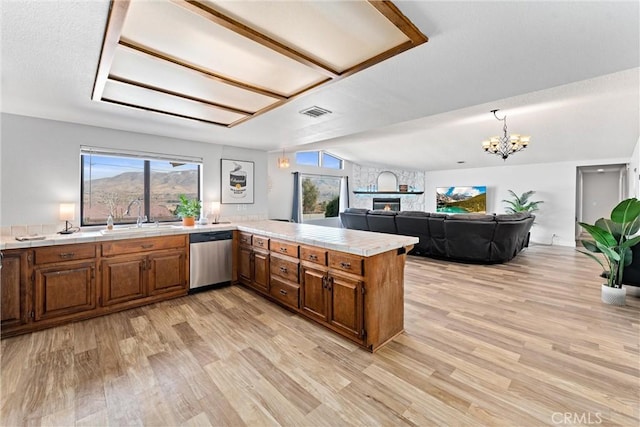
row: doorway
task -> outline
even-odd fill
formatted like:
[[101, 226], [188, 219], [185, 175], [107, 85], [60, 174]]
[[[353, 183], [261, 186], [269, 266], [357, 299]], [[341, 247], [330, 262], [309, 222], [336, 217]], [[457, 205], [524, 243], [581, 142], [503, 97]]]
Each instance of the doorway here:
[[[615, 164], [611, 165], [583, 166], [577, 168], [577, 185], [576, 216], [577, 222], [583, 222], [592, 224], [600, 218], [609, 218], [612, 208], [626, 197], [627, 191], [627, 164]], [[576, 222], [576, 239], [580, 238], [583, 229]]]

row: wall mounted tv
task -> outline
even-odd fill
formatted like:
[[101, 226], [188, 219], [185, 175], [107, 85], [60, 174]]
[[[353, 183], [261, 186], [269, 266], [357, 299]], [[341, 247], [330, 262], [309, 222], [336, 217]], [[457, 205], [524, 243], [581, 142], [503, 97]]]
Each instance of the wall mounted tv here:
[[453, 214], [458, 213], [486, 213], [486, 186], [454, 186], [450, 187], [438, 187], [436, 191], [437, 203], [437, 212], [449, 213]]

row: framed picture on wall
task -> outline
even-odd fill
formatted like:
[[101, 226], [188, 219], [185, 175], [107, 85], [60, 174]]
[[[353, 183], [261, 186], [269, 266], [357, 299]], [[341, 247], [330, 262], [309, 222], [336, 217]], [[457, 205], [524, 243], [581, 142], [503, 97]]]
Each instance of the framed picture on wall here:
[[254, 203], [254, 162], [228, 159], [221, 159], [221, 204], [250, 204]]

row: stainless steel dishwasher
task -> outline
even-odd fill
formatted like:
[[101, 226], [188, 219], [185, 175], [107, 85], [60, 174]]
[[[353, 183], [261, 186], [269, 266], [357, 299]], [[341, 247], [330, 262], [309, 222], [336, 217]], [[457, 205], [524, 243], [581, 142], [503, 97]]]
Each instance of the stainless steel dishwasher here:
[[212, 231], [208, 232], [190, 233], [190, 292], [204, 290], [215, 285], [225, 284], [231, 281], [232, 257], [232, 231]]

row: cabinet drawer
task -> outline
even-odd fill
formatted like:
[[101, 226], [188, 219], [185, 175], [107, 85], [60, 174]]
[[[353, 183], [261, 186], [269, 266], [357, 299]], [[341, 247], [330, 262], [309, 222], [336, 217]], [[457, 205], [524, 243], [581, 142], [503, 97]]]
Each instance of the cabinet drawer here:
[[296, 262], [277, 257], [278, 256], [271, 256], [271, 261], [270, 270], [272, 275], [276, 275], [281, 277], [289, 281], [298, 282], [298, 262]]
[[252, 242], [252, 235], [249, 233], [243, 232], [239, 232], [239, 244], [245, 246], [251, 246]]
[[272, 276], [271, 283], [270, 292], [271, 296], [283, 303], [291, 307], [298, 309], [299, 307], [299, 291], [300, 287], [295, 284], [286, 282], [276, 277]]
[[300, 259], [324, 266], [327, 262], [327, 251], [319, 248], [315, 248], [302, 246], [300, 249]]
[[329, 267], [359, 275], [363, 275], [363, 258], [359, 256], [355, 255], [348, 254], [340, 252], [333, 252], [333, 251], [328, 254]]
[[93, 244], [78, 244], [76, 245], [68, 245], [44, 247], [35, 249], [35, 264], [41, 264], [86, 259], [96, 258], [96, 246]]
[[102, 256], [109, 256], [125, 254], [176, 248], [182, 248], [186, 247], [186, 235], [176, 235], [174, 236], [166, 236], [155, 238], [132, 239], [128, 240], [121, 240], [105, 243], [102, 244]]
[[287, 242], [275, 240], [271, 240], [270, 244], [270, 248], [273, 252], [293, 257], [298, 258], [298, 249], [300, 247], [296, 244], [291, 242]]
[[268, 249], [269, 239], [265, 237], [259, 236], [255, 236], [254, 234], [253, 239], [253, 246], [259, 248], [264, 249]]

